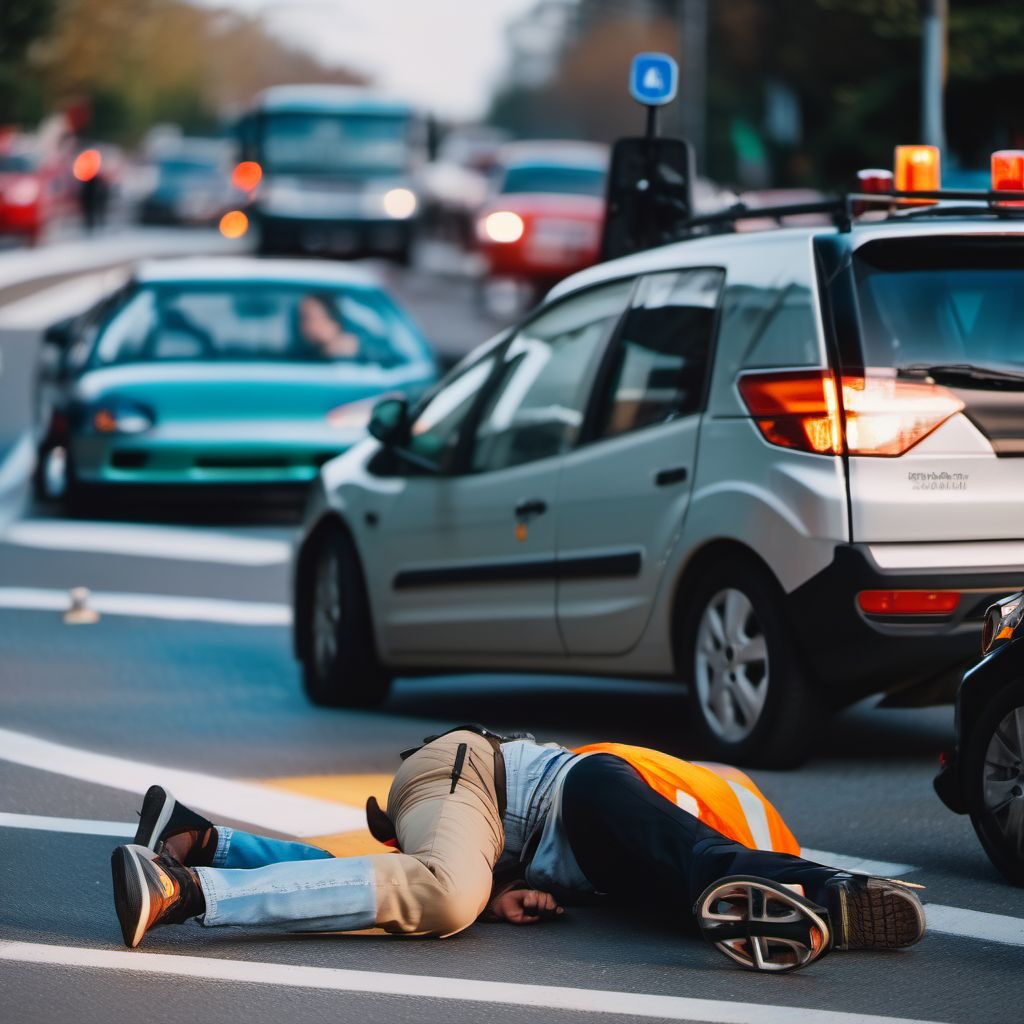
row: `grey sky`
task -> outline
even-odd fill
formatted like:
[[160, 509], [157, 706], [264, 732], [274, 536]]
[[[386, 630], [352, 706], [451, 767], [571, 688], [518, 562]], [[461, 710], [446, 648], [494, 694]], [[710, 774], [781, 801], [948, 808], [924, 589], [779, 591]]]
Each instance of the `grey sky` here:
[[471, 118], [483, 113], [493, 87], [507, 68], [504, 31], [509, 19], [529, 8], [535, 0], [198, 0], [206, 6], [234, 8], [249, 13], [261, 13], [282, 38], [302, 45], [325, 62], [342, 64], [371, 75], [382, 88], [415, 101], [443, 116]]

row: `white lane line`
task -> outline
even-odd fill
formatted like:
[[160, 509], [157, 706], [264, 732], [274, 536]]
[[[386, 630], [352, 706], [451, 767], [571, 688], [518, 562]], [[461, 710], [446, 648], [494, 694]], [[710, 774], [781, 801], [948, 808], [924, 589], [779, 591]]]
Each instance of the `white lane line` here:
[[240, 781], [227, 780], [194, 771], [170, 768], [83, 750], [6, 729], [0, 729], [0, 760], [142, 795], [151, 783], [163, 785], [184, 803], [205, 811], [211, 816], [240, 820], [254, 826], [301, 837], [315, 836], [357, 830], [365, 827], [365, 814], [362, 809]]
[[0, 827], [90, 835], [118, 837], [133, 837], [137, 826], [131, 823], [23, 814], [11, 812], [0, 812]]
[[1020, 946], [1024, 946], [1024, 920], [990, 913], [933, 904], [926, 904], [926, 918], [928, 930], [936, 932]]
[[67, 317], [74, 316], [82, 312], [124, 283], [129, 275], [125, 269], [114, 269], [85, 275], [45, 289], [0, 307], [0, 329], [41, 329]]
[[[104, 615], [144, 617], [178, 621], [196, 621], [245, 626], [288, 626], [291, 621], [291, 609], [287, 605], [275, 603], [114, 592], [93, 592], [89, 599], [89, 606]], [[65, 590], [21, 587], [0, 587], [0, 609], [66, 612], [70, 603], [69, 593]]]
[[638, 993], [342, 969], [178, 955], [94, 949], [0, 940], [0, 958], [5, 961], [224, 981], [416, 998], [434, 998], [478, 1003], [687, 1021], [712, 1022], [716, 1024], [925, 1024], [900, 1018], [808, 1008]]
[[801, 848], [801, 857], [828, 866], [840, 868], [850, 872], [875, 875], [890, 878], [899, 878], [919, 869], [915, 866], [901, 863], [867, 859], [838, 853], [807, 848]]
[[0, 493], [11, 489], [21, 484], [27, 479], [33, 468], [35, 460], [35, 447], [31, 433], [27, 430], [14, 443], [0, 462]]
[[[1009, 945], [1024, 946], [1024, 919], [931, 903], [925, 903], [927, 931], [937, 933]], [[0, 811], [0, 827], [124, 838], [135, 836], [136, 823], [33, 815]], [[842, 855], [830, 854], [832, 858], [841, 859]]]
[[250, 566], [266, 566], [286, 562], [290, 556], [290, 546], [287, 542], [264, 538], [244, 537], [225, 532], [169, 527], [97, 522], [33, 519], [16, 522], [3, 533], [0, 542], [39, 549], [101, 553]]

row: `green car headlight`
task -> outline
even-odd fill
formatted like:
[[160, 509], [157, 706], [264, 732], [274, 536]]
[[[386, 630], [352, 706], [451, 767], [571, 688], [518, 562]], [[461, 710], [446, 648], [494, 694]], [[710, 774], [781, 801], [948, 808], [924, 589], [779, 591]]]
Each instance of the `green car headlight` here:
[[156, 421], [151, 411], [141, 405], [134, 403], [117, 401], [102, 403], [93, 410], [90, 420], [93, 429], [99, 434], [138, 434], [150, 430]]

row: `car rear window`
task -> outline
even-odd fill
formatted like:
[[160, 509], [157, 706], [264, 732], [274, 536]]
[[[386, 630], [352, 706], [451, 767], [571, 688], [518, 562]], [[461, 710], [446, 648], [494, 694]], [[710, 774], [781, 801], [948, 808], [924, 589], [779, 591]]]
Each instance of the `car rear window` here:
[[525, 193], [574, 194], [598, 196], [604, 195], [605, 173], [603, 169], [557, 165], [514, 165], [506, 170], [500, 191], [504, 194]]
[[929, 367], [960, 367], [994, 371], [1024, 372], [1024, 240], [985, 238], [881, 239], [858, 248], [854, 258], [864, 364], [922, 373]]
[[424, 356], [424, 346], [391, 300], [377, 289], [358, 287], [276, 285], [272, 283], [166, 284], [140, 287], [105, 325], [96, 342], [91, 359], [93, 367], [129, 363], [179, 361], [261, 361], [329, 363], [349, 362], [393, 366]]

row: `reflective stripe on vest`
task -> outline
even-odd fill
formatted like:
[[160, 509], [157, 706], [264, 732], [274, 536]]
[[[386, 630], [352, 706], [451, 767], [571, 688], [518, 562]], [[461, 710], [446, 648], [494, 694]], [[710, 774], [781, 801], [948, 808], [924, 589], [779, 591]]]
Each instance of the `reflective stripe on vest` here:
[[598, 743], [576, 748], [576, 754], [606, 753], [618, 756], [629, 763], [652, 789], [715, 830], [748, 847], [798, 855], [800, 847], [779, 813], [744, 772], [730, 766], [688, 762], [654, 750], [624, 744]]

